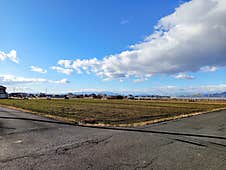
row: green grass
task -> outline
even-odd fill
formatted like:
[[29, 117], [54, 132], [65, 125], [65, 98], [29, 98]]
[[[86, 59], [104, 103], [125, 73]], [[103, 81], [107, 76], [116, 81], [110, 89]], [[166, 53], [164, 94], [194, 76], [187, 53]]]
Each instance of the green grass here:
[[24, 100], [14, 99], [8, 99], [4, 100], [0, 100], [0, 104], [5, 105], [12, 106], [36, 112], [43, 113], [55, 116], [59, 116], [65, 118], [69, 118], [77, 122], [90, 122], [94, 123], [119, 124], [125, 124], [136, 123], [160, 118], [164, 118], [197, 112], [208, 111], [215, 109], [222, 108], [226, 107], [226, 102], [217, 102], [203, 101], [199, 102], [177, 101], [169, 100], [171, 101], [144, 101], [122, 100], [105, 100], [83, 99], [72, 99], [68, 100], [60, 99], [53, 100], [39, 99]]

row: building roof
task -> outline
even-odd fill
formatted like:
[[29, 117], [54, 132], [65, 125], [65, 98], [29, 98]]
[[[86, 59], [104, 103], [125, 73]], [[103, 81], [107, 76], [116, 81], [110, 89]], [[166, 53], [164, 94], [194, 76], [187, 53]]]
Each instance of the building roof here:
[[0, 89], [6, 89], [6, 87], [5, 87], [1, 85], [0, 84]]

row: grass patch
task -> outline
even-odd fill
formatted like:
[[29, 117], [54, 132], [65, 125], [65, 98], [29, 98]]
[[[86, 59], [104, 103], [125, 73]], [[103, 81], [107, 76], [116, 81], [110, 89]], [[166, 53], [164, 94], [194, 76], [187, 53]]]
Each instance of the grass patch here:
[[205, 112], [226, 107], [226, 102], [207, 101], [192, 102], [186, 101], [176, 101], [172, 100], [166, 101], [160, 101], [156, 100], [152, 101], [145, 101], [123, 100], [105, 100], [83, 99], [72, 99], [68, 100], [60, 99], [55, 100], [37, 99], [26, 100], [12, 99], [7, 99], [5, 100], [0, 100], [0, 104], [24, 109], [36, 112], [69, 119], [75, 122], [80, 122], [96, 124], [99, 123], [114, 125], [125, 124], [130, 124], [153, 120], [172, 117], [180, 115], [184, 115], [199, 112]]

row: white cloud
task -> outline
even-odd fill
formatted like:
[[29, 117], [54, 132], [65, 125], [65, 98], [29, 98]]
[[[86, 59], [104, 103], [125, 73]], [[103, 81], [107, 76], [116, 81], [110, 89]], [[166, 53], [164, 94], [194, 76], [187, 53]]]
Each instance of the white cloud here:
[[134, 81], [135, 83], [139, 83], [145, 81], [146, 81], [151, 77], [153, 76], [150, 74], [148, 74], [142, 77], [143, 76], [137, 76], [136, 80], [135, 78]]
[[47, 73], [47, 70], [44, 69], [40, 67], [36, 66], [32, 66], [34, 65], [30, 66], [31, 71], [40, 73], [44, 74]]
[[50, 68], [60, 73], [66, 74], [67, 75], [71, 75], [73, 73], [73, 69], [62, 68], [62, 67], [57, 66], [53, 66]]
[[186, 74], [184, 73], [180, 73], [173, 78], [178, 79], [190, 79], [188, 80], [194, 79], [194, 77]]
[[[58, 63], [61, 67], [57, 66], [53, 66], [51, 67], [52, 69], [65, 74], [72, 74], [72, 73], [74, 70], [79, 74], [83, 73], [84, 70], [88, 75], [91, 72], [98, 72], [98, 70], [97, 68], [100, 64], [100, 62], [95, 58], [92, 59], [88, 59], [82, 60], [78, 59], [74, 61], [70, 60], [59, 60]], [[63, 67], [65, 68], [62, 68]]]
[[19, 77], [12, 75], [0, 75], [0, 83], [5, 84], [21, 84], [26, 83], [24, 84], [29, 83], [49, 83], [64, 84], [70, 82], [66, 79], [63, 79], [55, 81], [56, 80], [52, 80], [41, 78], [31, 78]]
[[57, 81], [49, 81], [51, 82], [59, 84], [66, 84], [70, 82], [65, 78]]
[[200, 70], [204, 72], [213, 72], [218, 70], [219, 68], [215, 66], [204, 66], [206, 67], [201, 67]]
[[174, 13], [160, 19], [158, 23], [155, 27], [155, 32], [147, 37], [143, 42], [130, 46], [130, 49], [117, 54], [104, 57], [102, 60], [92, 59], [80, 60], [78, 59], [74, 61], [70, 60], [61, 60], [57, 63], [66, 68], [74, 69], [77, 73], [81, 73], [84, 71], [88, 73], [92, 72], [105, 79], [122, 79], [128, 77], [144, 77], [148, 75], [163, 74], [173, 75], [185, 72], [196, 72], [203, 68], [210, 70], [216, 70], [214, 68], [226, 66], [226, 15], [226, 0], [193, 0], [182, 4], [177, 8], [176, 8]]
[[8, 53], [6, 53], [2, 51], [0, 51], [0, 60], [3, 61], [6, 59], [8, 59], [16, 63], [19, 63], [19, 61], [17, 57], [17, 54], [15, 50], [12, 50]]

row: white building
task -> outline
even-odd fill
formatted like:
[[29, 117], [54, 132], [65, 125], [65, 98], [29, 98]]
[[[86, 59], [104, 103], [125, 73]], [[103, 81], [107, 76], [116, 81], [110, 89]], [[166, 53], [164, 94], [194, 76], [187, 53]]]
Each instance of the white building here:
[[0, 86], [0, 99], [4, 99], [8, 98], [8, 95], [6, 91], [6, 87], [2, 86]]

